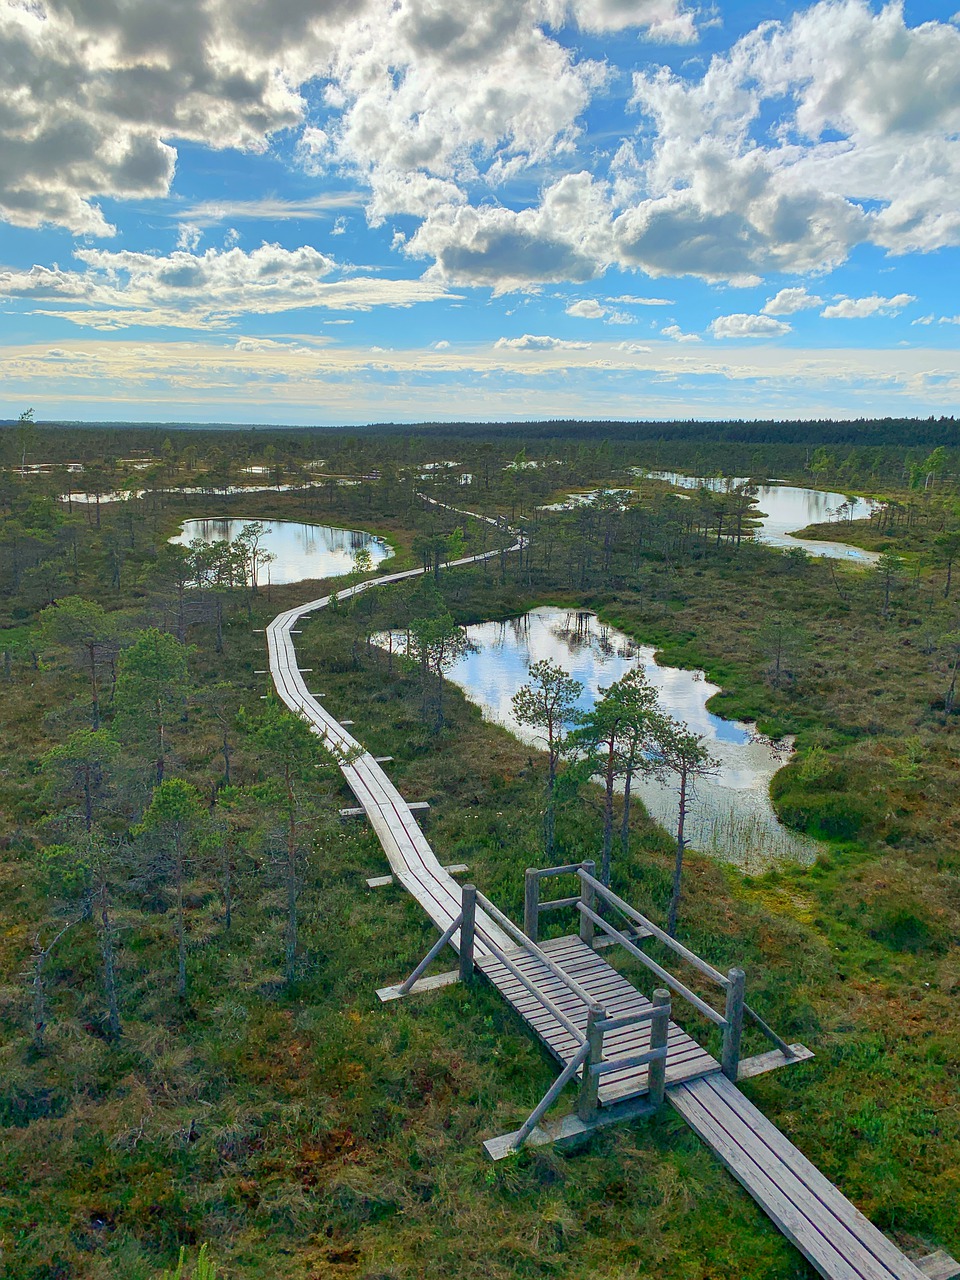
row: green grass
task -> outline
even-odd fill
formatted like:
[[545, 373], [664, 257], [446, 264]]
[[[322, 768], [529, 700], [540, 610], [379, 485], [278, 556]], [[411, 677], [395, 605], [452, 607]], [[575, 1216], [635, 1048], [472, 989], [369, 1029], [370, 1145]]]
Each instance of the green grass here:
[[[191, 905], [190, 1002], [177, 1008], [169, 917], [156, 910], [131, 911], [119, 952], [124, 1041], [111, 1048], [97, 1032], [96, 955], [88, 928], [78, 926], [51, 963], [51, 1050], [38, 1059], [25, 1047], [30, 1015], [23, 981], [33, 929], [44, 908], [33, 863], [38, 831], [35, 761], [81, 712], [54, 712], [82, 690], [82, 677], [58, 662], [42, 674], [18, 662], [0, 730], [0, 974], [3, 1140], [0, 1144], [0, 1271], [11, 1280], [152, 1280], [206, 1242], [219, 1277], [362, 1280], [589, 1277], [593, 1280], [811, 1280], [812, 1271], [674, 1113], [599, 1135], [576, 1156], [540, 1149], [495, 1166], [482, 1153], [483, 1138], [517, 1127], [555, 1076], [555, 1067], [501, 999], [481, 983], [382, 1007], [374, 990], [407, 974], [436, 936], [418, 905], [397, 887], [369, 890], [364, 879], [387, 870], [376, 838], [360, 824], [319, 833], [302, 897], [303, 968], [295, 990], [277, 987], [282, 943], [270, 883], [245, 863], [232, 936], [226, 936], [210, 881], [201, 879]], [[842, 610], [822, 565], [792, 578], [763, 550], [740, 565], [721, 559], [668, 578], [647, 565], [639, 581], [583, 599], [555, 581], [516, 582], [477, 570], [443, 582], [462, 618], [501, 617], [546, 600], [595, 604], [607, 620], [662, 648], [669, 661], [702, 667], [725, 688], [719, 709], [800, 733], [801, 760], [784, 774], [784, 796], [801, 808], [825, 790], [816, 763], [803, 776], [799, 765], [819, 745], [841, 795], [886, 796], [881, 817], [870, 811], [854, 836], [834, 834], [817, 865], [750, 876], [691, 853], [681, 914], [682, 939], [721, 968], [744, 964], [750, 1001], [786, 1038], [809, 1044], [813, 1061], [748, 1083], [744, 1091], [823, 1171], [900, 1244], [960, 1252], [960, 1112], [956, 1109], [959, 969], [952, 731], [928, 708], [934, 682], [904, 610], [882, 623], [863, 586], [854, 610]], [[442, 862], [467, 861], [471, 878], [515, 919], [522, 913], [522, 868], [541, 862], [539, 821], [544, 762], [449, 689], [447, 726], [436, 736], [420, 724], [417, 693], [375, 654], [353, 665], [349, 612], [310, 618], [297, 649], [332, 710], [355, 719], [354, 736], [380, 755], [405, 795], [431, 800], [425, 828]], [[670, 844], [637, 808], [629, 859], [615, 861], [616, 888], [659, 919], [669, 896]], [[228, 675], [253, 709], [264, 686], [262, 641], [241, 613], [229, 621], [222, 660], [201, 627], [192, 631], [199, 680]], [[772, 607], [787, 610], [810, 634], [798, 685], [777, 691], [764, 679], [761, 628]], [[218, 770], [216, 727], [198, 711], [173, 731], [178, 770], [206, 786]], [[600, 797], [590, 788], [559, 814], [560, 858], [596, 855]], [[253, 627], [316, 590], [299, 583], [257, 601]], [[410, 546], [395, 517], [358, 514], [356, 523]], [[275, 518], [302, 515], [296, 503], [270, 502]], [[238, 753], [240, 777], [252, 778], [258, 763]], [[693, 1017], [681, 1019], [696, 1036], [708, 1033]], [[746, 1052], [767, 1047], [751, 1035]]]

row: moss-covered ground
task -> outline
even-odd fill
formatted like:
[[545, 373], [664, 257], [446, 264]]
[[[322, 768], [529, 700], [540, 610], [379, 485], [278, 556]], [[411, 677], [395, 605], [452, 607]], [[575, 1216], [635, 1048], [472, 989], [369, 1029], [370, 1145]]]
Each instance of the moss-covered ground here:
[[[808, 1280], [812, 1271], [669, 1107], [656, 1121], [603, 1132], [576, 1155], [538, 1149], [494, 1167], [482, 1153], [481, 1139], [518, 1125], [554, 1077], [554, 1067], [497, 995], [480, 984], [381, 1007], [374, 989], [409, 972], [433, 935], [418, 906], [397, 888], [367, 889], [365, 877], [387, 870], [376, 840], [361, 825], [323, 828], [301, 894], [303, 968], [292, 990], [277, 983], [279, 937], [271, 894], [251, 864], [238, 881], [233, 929], [226, 933], [214, 891], [200, 879], [192, 903], [191, 998], [174, 1000], [170, 931], [163, 912], [131, 921], [121, 948], [122, 1042], [110, 1046], [97, 1030], [96, 951], [81, 928], [68, 937], [51, 966], [52, 1029], [44, 1056], [29, 1051], [24, 979], [32, 934], [45, 909], [36, 870], [37, 760], [62, 729], [61, 706], [83, 693], [81, 676], [61, 662], [35, 672], [23, 661], [4, 685], [0, 945], [4, 1031], [0, 1173], [0, 1270], [12, 1280], [151, 1278], [204, 1240], [224, 1276], [314, 1280], [410, 1280], [584, 1277], [590, 1280]], [[667, 569], [652, 563], [611, 586], [576, 592], [543, 571], [444, 575], [440, 587], [460, 619], [505, 616], [549, 599], [590, 606], [679, 665], [702, 666], [724, 690], [715, 709], [798, 735], [798, 759], [777, 778], [776, 800], [784, 817], [829, 840], [829, 853], [809, 870], [785, 868], [754, 878], [690, 853], [681, 916], [681, 938], [720, 967], [743, 963], [751, 1001], [782, 1034], [815, 1050], [813, 1061], [748, 1083], [744, 1092], [883, 1229], [907, 1249], [960, 1251], [960, 1051], [955, 730], [936, 705], [943, 672], [925, 647], [922, 599], [911, 596], [882, 617], [875, 583], [752, 550]], [[543, 762], [449, 689], [443, 730], [423, 724], [415, 685], [357, 642], [358, 621], [343, 609], [305, 623], [298, 650], [333, 713], [351, 716], [360, 742], [395, 759], [390, 771], [406, 796], [432, 803], [424, 826], [442, 861], [469, 863], [471, 879], [515, 917], [521, 913], [522, 869], [540, 861]], [[228, 678], [251, 706], [264, 691], [262, 638], [251, 631], [281, 609], [325, 589], [298, 583], [228, 620], [224, 655], [213, 653], [207, 628], [191, 634], [197, 683]], [[637, 812], [629, 857], [615, 863], [616, 887], [657, 918], [669, 897], [670, 841]], [[200, 780], [216, 771], [217, 731], [199, 709], [173, 731], [179, 770]], [[599, 837], [599, 797], [588, 789], [559, 814], [562, 856], [592, 857]], [[793, 641], [781, 684], [770, 680], [772, 621], [782, 619]], [[408, 557], [414, 531], [374, 511], [354, 522], [391, 538]], [[309, 515], [307, 507], [268, 496], [242, 514]]]

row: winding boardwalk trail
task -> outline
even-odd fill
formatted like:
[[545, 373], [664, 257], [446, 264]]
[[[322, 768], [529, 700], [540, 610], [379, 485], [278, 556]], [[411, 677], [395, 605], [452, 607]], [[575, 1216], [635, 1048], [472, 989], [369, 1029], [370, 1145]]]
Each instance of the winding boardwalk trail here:
[[[442, 933], [460, 913], [461, 888], [439, 862], [411, 810], [380, 765], [310, 693], [300, 672], [292, 632], [300, 619], [327, 606], [335, 594], [341, 601], [371, 589], [423, 575], [427, 571], [420, 568], [374, 578], [299, 606], [277, 616], [265, 630], [270, 670], [279, 697], [289, 709], [303, 716], [325, 743], [351, 761], [342, 766], [343, 776], [377, 834], [397, 881], [415, 897]], [[491, 955], [483, 939], [488, 936], [500, 949], [512, 949], [515, 943], [482, 910], [477, 913], [477, 958]], [[446, 568], [476, 564], [505, 553], [500, 548], [447, 563]], [[460, 512], [503, 529], [496, 520], [469, 512]], [[524, 543], [521, 534], [506, 552], [518, 552]], [[454, 933], [453, 944], [459, 945], [459, 933]]]
[[[827, 1280], [929, 1280], [958, 1274], [951, 1258], [936, 1254], [919, 1267], [883, 1236], [723, 1074], [716, 1060], [671, 1021], [668, 1042], [666, 1098], [716, 1154], [783, 1233]], [[396, 880], [414, 896], [442, 933], [460, 916], [462, 889], [438, 861], [409, 806], [378, 763], [310, 693], [300, 671], [293, 637], [298, 620], [329, 605], [332, 593], [279, 614], [266, 629], [270, 671], [280, 699], [348, 762], [341, 765], [345, 779], [378, 836]], [[558, 1059], [569, 1064], [582, 1034], [586, 1011], [570, 983], [608, 1005], [608, 1014], [650, 1004], [628, 981], [577, 938], [560, 938], [545, 945], [562, 974], [526, 952], [483, 908], [477, 907], [475, 946], [476, 963]], [[601, 1087], [599, 1100], [612, 1110], [647, 1091], [647, 1066], [612, 1072]], [[425, 573], [422, 568], [371, 579], [336, 593], [338, 600]], [[501, 548], [451, 562], [447, 567], [475, 564], [504, 553]], [[632, 1054], [649, 1042], [649, 1023], [645, 1023], [642, 1034], [627, 1047]], [[534, 999], [517, 979], [520, 973], [543, 995]], [[551, 999], [565, 1026], [545, 1007]], [[508, 552], [523, 547], [519, 534]], [[459, 930], [450, 940], [459, 950]], [[506, 957], [514, 967], [512, 975], [503, 962]]]

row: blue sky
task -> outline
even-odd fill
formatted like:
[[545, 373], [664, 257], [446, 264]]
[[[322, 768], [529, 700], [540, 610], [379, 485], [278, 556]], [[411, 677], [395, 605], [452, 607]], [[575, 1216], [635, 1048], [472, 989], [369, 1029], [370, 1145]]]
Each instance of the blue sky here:
[[33, 405], [39, 417], [299, 423], [572, 417], [776, 417], [953, 414], [960, 400], [960, 255], [960, 14], [934, 3], [688, 4], [681, 0], [277, 0], [35, 0], [0, 0], [0, 417]]

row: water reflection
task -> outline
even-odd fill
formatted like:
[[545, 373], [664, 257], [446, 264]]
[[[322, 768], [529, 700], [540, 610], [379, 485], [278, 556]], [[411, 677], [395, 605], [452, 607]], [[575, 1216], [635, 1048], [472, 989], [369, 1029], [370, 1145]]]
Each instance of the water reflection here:
[[[528, 664], [547, 658], [557, 663], [585, 685], [579, 708], [589, 710], [600, 697], [600, 688], [609, 686], [639, 662], [657, 691], [664, 709], [706, 738], [711, 753], [721, 761], [717, 775], [697, 783], [697, 802], [687, 829], [695, 846], [753, 871], [783, 859], [811, 862], [818, 852], [814, 843], [782, 827], [769, 802], [769, 778], [790, 758], [791, 742], [773, 743], [757, 735], [751, 725], [723, 719], [707, 710], [706, 703], [718, 690], [702, 673], [657, 665], [651, 646], [639, 645], [589, 612], [543, 607], [508, 621], [473, 625], [466, 629], [475, 648], [456, 664], [449, 675], [488, 717], [531, 744], [541, 745], [530, 729], [520, 726], [512, 714], [511, 697], [528, 679]], [[635, 790], [651, 814], [669, 830], [675, 825], [677, 800], [673, 783], [641, 782]]]
[[[815, 523], [837, 522], [838, 531], [842, 530], [842, 521], [867, 519], [881, 504], [868, 499], [831, 492], [778, 484], [762, 484], [757, 486], [758, 511], [761, 515], [756, 540], [768, 545], [785, 548], [802, 547], [811, 555], [856, 561], [864, 564], [873, 563], [879, 558], [877, 554], [842, 542], [796, 538], [791, 532]], [[695, 477], [676, 472], [655, 471], [648, 473], [650, 478], [662, 480], [679, 488], [695, 489], [702, 487], [719, 492], [747, 483], [748, 477]]]
[[548, 511], [558, 511], [571, 510], [581, 506], [593, 505], [600, 496], [611, 502], [615, 502], [618, 510], [624, 510], [636, 496], [636, 490], [620, 488], [605, 488], [578, 492], [570, 492], [563, 501], [539, 506], [537, 510]]
[[[297, 522], [264, 520], [260, 522], [266, 529], [260, 545], [277, 558], [260, 572], [260, 581], [281, 584], [344, 575], [353, 569], [355, 552], [366, 548], [375, 567], [392, 554], [392, 549], [384, 540], [366, 532]], [[209, 545], [217, 541], [233, 541], [249, 521], [241, 518], [209, 518], [185, 521], [178, 535], [171, 542], [184, 545], [198, 539]]]
[[[348, 478], [328, 477], [322, 480], [314, 480], [275, 484], [265, 486], [254, 483], [244, 485], [211, 483], [201, 486], [179, 486], [175, 488], [115, 490], [98, 494], [91, 492], [70, 492], [69, 501], [82, 504], [111, 503], [143, 498], [151, 491], [170, 497], [195, 496], [213, 497], [265, 493], [296, 493], [328, 486], [358, 486], [362, 481]], [[61, 501], [67, 502], [68, 496], [65, 491], [61, 496]]]
[[145, 495], [146, 490], [139, 489], [137, 490], [113, 490], [100, 493], [75, 492], [61, 495], [61, 501], [68, 501], [84, 505], [93, 505], [113, 503], [128, 501], [134, 498], [139, 499]]

